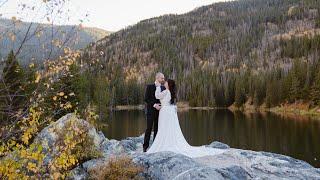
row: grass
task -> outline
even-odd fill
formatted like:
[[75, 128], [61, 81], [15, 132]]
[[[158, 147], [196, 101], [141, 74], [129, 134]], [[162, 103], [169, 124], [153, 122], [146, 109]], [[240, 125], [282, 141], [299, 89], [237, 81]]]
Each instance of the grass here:
[[113, 180], [120, 180], [118, 179], [124, 180], [135, 179], [139, 179], [138, 174], [143, 171], [143, 168], [133, 163], [131, 158], [127, 156], [116, 156], [118, 157], [113, 157], [108, 161], [102, 165], [98, 166], [94, 169], [89, 170], [89, 173], [90, 179], [99, 180], [106, 180], [104, 179]]

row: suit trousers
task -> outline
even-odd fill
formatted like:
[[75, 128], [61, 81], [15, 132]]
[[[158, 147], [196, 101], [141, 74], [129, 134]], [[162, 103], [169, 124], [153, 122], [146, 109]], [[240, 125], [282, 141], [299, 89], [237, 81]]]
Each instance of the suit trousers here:
[[152, 128], [152, 126], [154, 131], [153, 140], [154, 140], [156, 136], [158, 129], [158, 123], [159, 111], [153, 108], [150, 112], [150, 108], [146, 114], [147, 126], [147, 127], [145, 131], [144, 142], [143, 146], [146, 150], [149, 146], [149, 144]]

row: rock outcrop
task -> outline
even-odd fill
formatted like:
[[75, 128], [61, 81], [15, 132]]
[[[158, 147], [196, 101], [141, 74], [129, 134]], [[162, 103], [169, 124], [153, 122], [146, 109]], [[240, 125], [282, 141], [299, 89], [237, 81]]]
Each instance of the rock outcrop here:
[[[142, 177], [148, 179], [233, 179], [320, 179], [320, 170], [303, 161], [299, 160], [283, 155], [265, 152], [258, 152], [231, 148], [227, 145], [219, 142], [214, 142], [207, 146], [211, 147], [223, 149], [227, 150], [224, 153], [213, 156], [202, 157], [193, 159], [183, 155], [170, 152], [163, 152], [148, 154], [142, 153], [142, 149], [143, 135], [136, 137], [130, 137], [120, 141], [114, 140], [108, 140], [103, 143], [104, 154], [105, 158], [95, 159], [87, 162], [83, 164], [83, 168], [77, 168], [78, 174], [76, 177], [83, 177], [83, 173], [97, 164], [107, 160], [109, 156], [125, 154], [131, 156], [134, 162], [144, 168], [144, 172], [139, 175]], [[74, 178], [78, 180], [83, 178]]]
[[138, 137], [129, 137], [120, 141], [105, 138], [102, 133], [97, 131], [83, 120], [75, 118], [75, 116], [68, 114], [53, 124], [43, 130], [37, 137], [35, 141], [44, 142], [48, 142], [48, 146], [53, 146], [57, 134], [52, 129], [58, 130], [67, 122], [71, 120], [83, 124], [88, 125], [90, 134], [94, 140], [94, 144], [101, 152], [103, 157], [86, 161], [71, 171], [69, 179], [87, 179], [89, 170], [100, 164], [108, 161], [110, 157], [121, 155], [127, 155], [131, 157], [136, 164], [142, 166], [144, 171], [138, 175], [144, 179], [209, 179], [320, 179], [320, 169], [316, 168], [305, 162], [294, 158], [278, 154], [263, 152], [258, 152], [231, 148], [227, 145], [220, 142], [214, 142], [205, 146], [214, 148], [225, 149], [224, 153], [213, 156], [208, 156], [196, 158], [192, 158], [171, 152], [163, 152], [148, 154], [142, 152], [143, 134]]
[[89, 137], [93, 140], [91, 146], [93, 146], [98, 150], [100, 151], [101, 145], [103, 142], [107, 140], [103, 134], [102, 132], [97, 132], [95, 128], [86, 121], [78, 118], [73, 114], [71, 113], [62, 117], [57, 121], [51, 124], [42, 130], [35, 138], [33, 143], [38, 144], [38, 143], [42, 145], [45, 156], [44, 161], [44, 165], [48, 165], [51, 160], [57, 155], [59, 150], [58, 147], [59, 141], [61, 141], [61, 135], [65, 135], [66, 128], [69, 128], [71, 130], [75, 130], [75, 128], [81, 129], [86, 131]]

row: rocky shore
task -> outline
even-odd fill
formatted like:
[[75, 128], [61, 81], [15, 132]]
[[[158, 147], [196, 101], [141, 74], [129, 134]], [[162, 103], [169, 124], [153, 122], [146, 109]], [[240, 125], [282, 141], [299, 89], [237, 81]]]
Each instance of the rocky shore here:
[[[88, 172], [96, 166], [107, 161], [112, 157], [124, 155], [130, 156], [135, 164], [143, 167], [143, 171], [138, 176], [143, 179], [157, 179], [161, 180], [170, 179], [257, 179], [320, 179], [320, 169], [312, 166], [304, 161], [295, 159], [287, 156], [266, 152], [260, 152], [231, 148], [227, 145], [216, 141], [206, 146], [214, 148], [225, 149], [224, 153], [213, 156], [209, 156], [197, 158], [190, 158], [180, 154], [176, 154], [172, 152], [163, 152], [148, 154], [142, 152], [143, 134], [138, 137], [129, 137], [119, 141], [105, 138], [102, 132], [98, 132], [92, 127], [89, 131], [90, 136], [94, 139], [94, 145], [101, 153], [103, 157], [89, 160], [81, 164], [72, 170], [68, 179], [89, 179]], [[48, 129], [60, 129], [66, 123], [71, 120], [90, 126], [86, 121], [80, 119], [70, 118], [73, 115], [69, 114], [49, 126], [41, 131], [35, 141], [46, 142], [47, 146], [53, 145], [57, 138], [55, 132]], [[46, 161], [50, 161], [51, 154], [46, 155]]]

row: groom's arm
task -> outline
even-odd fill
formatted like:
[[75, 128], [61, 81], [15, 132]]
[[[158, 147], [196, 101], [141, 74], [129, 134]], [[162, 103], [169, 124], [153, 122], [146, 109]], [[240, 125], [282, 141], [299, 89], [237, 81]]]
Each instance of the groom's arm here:
[[148, 104], [152, 104], [153, 106], [154, 103], [151, 97], [151, 89], [150, 85], [147, 85], [145, 93], [144, 101]]

